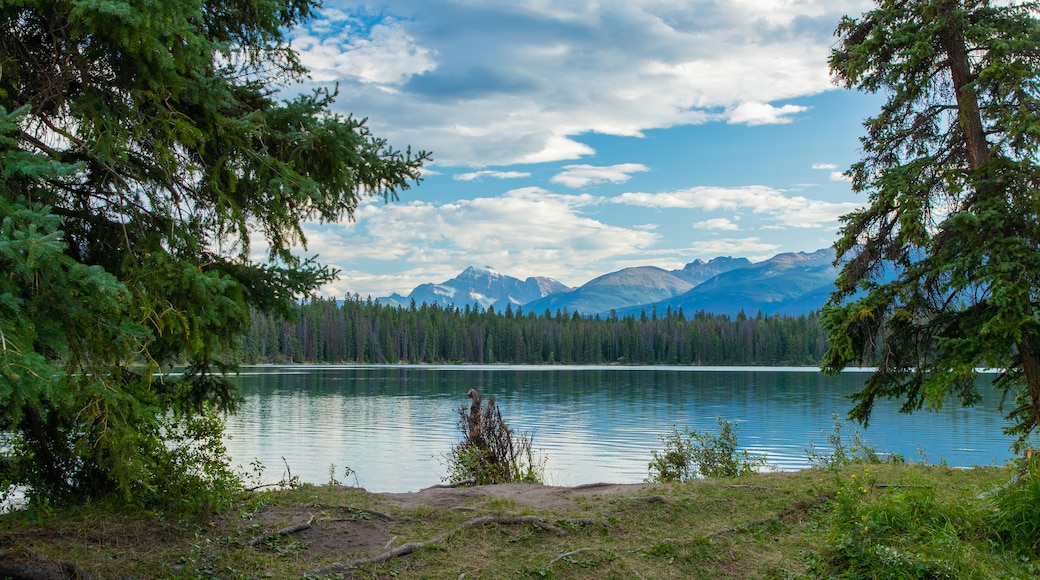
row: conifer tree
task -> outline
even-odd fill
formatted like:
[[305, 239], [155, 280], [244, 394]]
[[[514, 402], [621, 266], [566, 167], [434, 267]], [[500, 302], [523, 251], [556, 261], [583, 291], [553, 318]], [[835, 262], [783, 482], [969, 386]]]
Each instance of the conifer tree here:
[[[298, 259], [290, 250], [306, 243], [301, 223], [348, 218], [366, 195], [390, 200], [417, 178], [426, 153], [399, 152], [369, 132], [363, 121], [331, 112], [335, 91], [322, 90], [278, 100], [306, 75], [284, 32], [306, 21], [317, 7], [316, 0], [35, 0], [0, 4], [0, 426], [14, 451], [0, 484], [25, 486], [30, 498], [67, 501], [117, 492], [137, 502], [191, 492], [228, 479], [216, 413], [233, 409], [237, 395], [220, 375], [231, 368], [223, 356], [249, 322], [249, 312], [291, 312], [295, 300], [330, 279], [335, 272], [315, 261]], [[251, 261], [253, 242], [267, 249], [268, 262]], [[182, 363], [187, 368], [177, 379], [161, 374]]]
[[878, 398], [901, 398], [903, 412], [940, 406], [950, 397], [969, 405], [979, 400], [974, 381], [979, 367], [1004, 370], [995, 384], [1014, 400], [1008, 431], [1024, 440], [1040, 423], [1040, 65], [1040, 25], [1037, 3], [996, 4], [986, 0], [879, 0], [875, 9], [858, 18], [844, 18], [836, 29], [839, 40], [830, 60], [831, 71], [842, 86], [883, 93], [888, 97], [879, 114], [866, 122], [862, 160], [851, 167], [853, 190], [868, 193], [868, 206], [847, 216], [836, 246], [841, 273], [823, 318], [831, 343], [822, 368], [833, 373], [876, 354], [877, 370], [856, 397], [852, 417], [867, 422]]

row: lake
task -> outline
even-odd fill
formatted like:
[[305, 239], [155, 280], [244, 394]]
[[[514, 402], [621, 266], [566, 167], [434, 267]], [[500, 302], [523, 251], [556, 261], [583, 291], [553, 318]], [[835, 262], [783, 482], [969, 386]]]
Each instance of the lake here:
[[[545, 483], [566, 486], [595, 482], [633, 483], [645, 479], [651, 450], [662, 448], [660, 437], [674, 427], [716, 432], [718, 417], [737, 423], [740, 448], [765, 455], [775, 469], [792, 470], [808, 467], [805, 449], [811, 442], [825, 451], [835, 410], [843, 417], [851, 405], [846, 397], [862, 385], [868, 374], [854, 371], [827, 377], [811, 368], [567, 366], [519, 366], [297, 365], [244, 367], [236, 378], [245, 401], [227, 423], [228, 450], [235, 464], [250, 472], [249, 464], [258, 459], [265, 468], [264, 482], [276, 482], [289, 472], [307, 483], [328, 483], [332, 464], [338, 481], [380, 492], [415, 491], [441, 482], [448, 469], [443, 455], [462, 437], [456, 426], [459, 407], [470, 405], [465, 394], [472, 388], [497, 399], [506, 423], [516, 431], [532, 433], [535, 449], [545, 457]], [[964, 466], [1002, 464], [1011, 457], [1010, 438], [1003, 436], [998, 394], [984, 387], [982, 405], [966, 409], [951, 401], [940, 413], [899, 414], [897, 402], [878, 403], [864, 438], [880, 451], [898, 453], [912, 461]], [[850, 423], [844, 431], [847, 440], [858, 425]], [[345, 479], [343, 467], [352, 468], [356, 474]]]

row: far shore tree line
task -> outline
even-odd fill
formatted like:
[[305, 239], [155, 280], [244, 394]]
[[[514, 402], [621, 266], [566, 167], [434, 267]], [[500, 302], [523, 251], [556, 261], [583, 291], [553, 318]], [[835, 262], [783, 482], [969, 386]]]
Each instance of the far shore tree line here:
[[604, 364], [747, 365], [819, 365], [828, 346], [816, 313], [800, 316], [740, 314], [734, 318], [702, 312], [684, 313], [682, 309], [644, 312], [640, 316], [590, 315], [546, 310], [539, 314], [508, 306], [502, 310], [422, 304], [403, 307], [355, 297], [344, 300], [317, 297], [300, 305], [293, 320], [256, 312], [237, 352], [242, 363], [286, 363], [291, 362], [350, 363]]

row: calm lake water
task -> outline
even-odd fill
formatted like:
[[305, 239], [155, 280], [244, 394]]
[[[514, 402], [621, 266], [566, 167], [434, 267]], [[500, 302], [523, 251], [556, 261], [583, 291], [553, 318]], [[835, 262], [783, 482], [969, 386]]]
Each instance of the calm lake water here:
[[[297, 366], [245, 367], [237, 378], [246, 402], [227, 420], [228, 448], [234, 463], [248, 471], [250, 462], [258, 459], [265, 467], [265, 482], [279, 481], [288, 469], [305, 482], [327, 483], [334, 463], [338, 480], [374, 491], [415, 491], [441, 482], [447, 471], [444, 455], [461, 437], [456, 426], [458, 407], [470, 404], [464, 393], [473, 388], [497, 398], [506, 422], [518, 432], [533, 432], [535, 449], [546, 457], [546, 483], [566, 486], [600, 481], [626, 483], [643, 481], [652, 449], [661, 449], [660, 437], [674, 426], [715, 432], [717, 416], [737, 423], [740, 446], [754, 453], [767, 453], [769, 464], [785, 471], [807, 467], [805, 448], [811, 443], [826, 451], [826, 435], [834, 430], [833, 411], [844, 416], [850, 406], [846, 396], [861, 387], [868, 374], [854, 371], [835, 377], [800, 368], [500, 366]], [[1011, 457], [1011, 439], [1003, 436], [997, 394], [983, 387], [984, 403], [968, 410], [951, 403], [940, 413], [899, 414], [896, 402], [877, 405], [869, 428], [862, 432], [868, 442], [880, 450], [900, 454], [913, 461], [963, 466], [1001, 464]], [[357, 474], [345, 480], [342, 467], [350, 466]], [[857, 425], [849, 424], [844, 433], [849, 437]]]

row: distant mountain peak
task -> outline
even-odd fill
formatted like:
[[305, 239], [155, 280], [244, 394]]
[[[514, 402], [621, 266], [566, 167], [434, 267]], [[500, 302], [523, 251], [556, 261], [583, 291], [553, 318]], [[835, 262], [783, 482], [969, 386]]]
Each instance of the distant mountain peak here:
[[812, 252], [791, 252], [778, 254], [767, 260], [732, 269], [717, 275], [682, 295], [624, 310], [618, 314], [638, 314], [640, 309], [648, 312], [654, 307], [659, 313], [669, 306], [674, 310], [681, 307], [686, 314], [701, 311], [732, 316], [742, 311], [751, 316], [759, 311], [767, 315], [777, 313], [797, 315], [821, 308], [834, 285], [838, 270], [832, 266], [834, 250], [826, 248]]
[[380, 300], [388, 304], [403, 304], [411, 302], [463, 307], [476, 305], [481, 308], [493, 307], [497, 310], [503, 310], [508, 306], [520, 306], [552, 293], [568, 290], [566, 286], [550, 278], [540, 277], [522, 280], [502, 274], [490, 266], [479, 267], [469, 266], [455, 277], [438, 284], [428, 283], [417, 286], [406, 298], [397, 294]]
[[492, 266], [486, 266], [480, 267], [470, 266], [464, 269], [462, 273], [458, 276], [473, 275], [488, 275], [497, 277], [501, 277], [503, 275], [495, 270]]
[[695, 286], [707, 281], [716, 276], [725, 272], [750, 266], [751, 262], [745, 258], [733, 258], [729, 256], [721, 256], [712, 259], [706, 262], [700, 259], [697, 259], [685, 265], [681, 270], [677, 270], [673, 272]]
[[580, 287], [572, 289], [549, 277], [537, 276], [523, 280], [500, 273], [491, 266], [469, 266], [456, 276], [439, 284], [429, 283], [418, 286], [406, 297], [396, 294], [379, 300], [387, 304], [406, 305], [411, 302], [460, 307], [475, 306], [503, 311], [507, 306], [523, 307], [525, 311], [564, 310], [586, 314], [604, 314], [613, 310], [622, 315], [638, 314], [639, 310], [664, 312], [669, 306], [675, 311], [681, 307], [688, 314], [703, 310], [719, 314], [733, 314], [741, 310], [751, 314], [757, 311], [797, 314], [820, 308], [832, 288], [837, 271], [833, 266], [834, 252], [830, 247], [815, 251], [781, 253], [761, 262], [753, 263], [746, 258], [719, 256], [706, 261], [697, 258], [678, 270], [667, 270], [654, 266], [638, 266], [625, 268], [596, 277]]
[[834, 254], [833, 248], [825, 248], [811, 252], [790, 252], [778, 254], [767, 261], [806, 260], [813, 260], [813, 261], [826, 259], [833, 260]]

